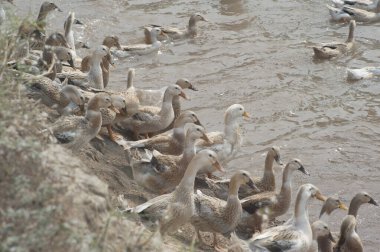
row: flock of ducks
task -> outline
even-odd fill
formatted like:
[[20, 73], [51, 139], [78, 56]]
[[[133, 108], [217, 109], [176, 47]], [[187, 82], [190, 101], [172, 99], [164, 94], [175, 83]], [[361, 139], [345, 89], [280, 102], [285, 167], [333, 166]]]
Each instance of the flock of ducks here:
[[[355, 44], [354, 35], [354, 31], [356, 26], [356, 22], [367, 23], [374, 23], [380, 21], [380, 0], [331, 0], [333, 6], [327, 5], [332, 20], [339, 22], [349, 22], [349, 34], [347, 40], [344, 42], [336, 42], [326, 43], [313, 47], [315, 57], [322, 59], [328, 59], [352, 52]], [[378, 76], [380, 76], [380, 67], [365, 67], [357, 69], [347, 68], [347, 78], [350, 80], [357, 80], [366, 79]]]
[[[216, 171], [224, 171], [223, 167], [234, 158], [242, 145], [241, 120], [250, 116], [241, 104], [234, 104], [227, 108], [224, 115], [224, 131], [207, 132], [193, 111], [182, 111], [180, 98], [187, 99], [184, 89], [197, 91], [196, 87], [184, 78], [160, 89], [150, 90], [134, 87], [134, 69], [129, 69], [125, 90], [118, 92], [106, 89], [109, 83], [110, 68], [114, 63], [113, 56], [138, 55], [157, 53], [162, 43], [197, 36], [197, 23], [207, 19], [199, 14], [191, 14], [188, 26], [183, 29], [149, 24], [144, 29], [145, 44], [121, 45], [118, 36], [108, 36], [90, 54], [83, 58], [77, 54], [76, 49], [86, 47], [86, 43], [76, 43], [72, 29], [72, 25], [83, 25], [71, 11], [64, 23], [63, 33], [57, 31], [46, 37], [46, 16], [54, 10], [60, 10], [54, 3], [44, 2], [35, 23], [22, 22], [17, 37], [17, 45], [8, 63], [9, 68], [13, 68], [25, 81], [29, 97], [36, 99], [58, 112], [59, 117], [50, 127], [40, 132], [51, 132], [60, 143], [74, 151], [82, 150], [92, 139], [97, 138], [102, 127], [106, 128], [110, 139], [124, 148], [128, 163], [132, 168], [134, 180], [143, 188], [160, 195], [140, 205], [123, 210], [145, 215], [151, 220], [159, 220], [159, 231], [161, 235], [173, 233], [188, 222], [194, 227], [200, 243], [204, 243], [201, 232], [213, 233], [213, 246], [219, 251], [217, 233], [231, 238], [230, 251], [363, 251], [363, 246], [357, 231], [357, 214], [360, 206], [367, 203], [377, 205], [374, 199], [366, 192], [357, 193], [350, 202], [347, 216], [343, 219], [339, 234], [331, 234], [328, 224], [330, 214], [336, 209], [348, 209], [338, 198], [323, 196], [319, 189], [310, 183], [299, 186], [292, 218], [280, 225], [269, 227], [274, 219], [287, 213], [290, 209], [292, 198], [292, 174], [297, 171], [309, 176], [300, 159], [292, 159], [284, 166], [280, 190], [276, 191], [274, 163], [282, 165], [280, 149], [274, 146], [268, 150], [262, 177], [252, 177], [247, 171], [239, 170], [229, 179], [219, 179], [212, 174]], [[363, 15], [375, 22], [379, 14], [365, 14], [357, 9], [364, 7], [369, 10], [379, 10], [379, 3], [366, 4], [363, 0], [333, 1], [339, 8], [339, 13], [349, 13], [344, 17], [350, 19], [350, 33], [345, 43], [331, 43], [313, 48], [317, 57], [326, 58], [336, 57], [351, 50], [354, 42], [355, 20], [363, 21]], [[318, 220], [310, 224], [308, 206], [313, 198], [324, 201]], [[331, 9], [338, 16], [336, 7]], [[124, 133], [129, 136], [129, 140], [123, 137]]]

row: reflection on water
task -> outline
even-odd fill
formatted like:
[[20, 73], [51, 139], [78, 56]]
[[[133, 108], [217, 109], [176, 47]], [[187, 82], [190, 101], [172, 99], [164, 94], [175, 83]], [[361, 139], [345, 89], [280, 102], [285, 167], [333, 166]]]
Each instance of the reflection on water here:
[[[346, 82], [345, 67], [363, 67], [369, 65], [379, 65], [380, 57], [378, 32], [380, 24], [358, 25], [356, 31], [358, 45], [354, 54], [328, 61], [314, 62], [310, 46], [317, 42], [345, 41], [348, 31], [347, 25], [330, 23], [327, 8], [319, 1], [247, 1], [242, 0], [194, 1], [183, 0], [173, 1], [135, 0], [127, 1], [115, 0], [56, 1], [64, 13], [54, 13], [48, 28], [61, 30], [68, 11], [74, 9], [77, 18], [86, 23], [85, 29], [76, 28], [76, 35], [86, 40], [93, 46], [100, 43], [105, 35], [115, 34], [119, 36], [123, 44], [142, 41], [143, 35], [142, 27], [147, 24], [154, 24], [186, 26], [190, 15], [195, 12], [201, 12], [210, 21], [199, 24], [200, 35], [194, 39], [166, 45], [166, 49], [155, 59], [149, 57], [120, 60], [110, 76], [110, 88], [121, 89], [126, 86], [126, 68], [136, 67], [136, 85], [142, 87], [156, 87], [170, 84], [183, 77], [192, 81], [201, 91], [191, 94], [192, 100], [183, 102], [184, 108], [190, 108], [197, 112], [207, 130], [223, 130], [223, 111], [233, 103], [242, 103], [252, 116], [251, 121], [244, 123], [245, 139], [241, 154], [229, 164], [230, 171], [236, 168], [249, 170], [253, 175], [261, 175], [264, 162], [263, 150], [272, 145], [280, 145], [284, 161], [298, 156], [312, 175], [308, 178], [296, 175], [293, 188], [307, 182], [313, 183], [327, 195], [339, 195], [347, 203], [357, 191], [366, 190], [376, 198], [380, 193], [379, 159], [380, 149], [379, 121], [380, 87], [377, 79], [358, 82]], [[378, 251], [378, 235], [373, 231], [379, 229], [378, 209], [365, 204], [360, 210], [359, 232], [367, 251]], [[41, 1], [31, 0], [24, 4], [15, 0], [17, 8], [21, 8], [20, 13], [27, 13], [30, 8], [34, 13], [38, 10]], [[336, 212], [330, 223], [333, 231], [338, 231], [341, 220], [345, 212]], [[314, 202], [310, 212], [312, 221], [316, 219], [321, 204]], [[88, 53], [82, 49], [80, 56]], [[289, 214], [281, 218], [288, 218]]]

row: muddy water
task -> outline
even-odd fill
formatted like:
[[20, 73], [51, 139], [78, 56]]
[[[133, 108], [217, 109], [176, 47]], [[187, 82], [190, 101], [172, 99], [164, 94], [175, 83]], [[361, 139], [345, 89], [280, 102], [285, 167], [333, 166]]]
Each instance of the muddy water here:
[[[186, 25], [189, 15], [194, 12], [200, 12], [209, 19], [209, 23], [200, 23], [200, 33], [198, 38], [167, 45], [158, 57], [133, 58], [119, 61], [110, 78], [110, 88], [121, 89], [126, 85], [126, 71], [128, 67], [136, 68], [136, 87], [158, 87], [169, 84], [182, 77], [188, 78], [199, 88], [198, 92], [187, 92], [193, 99], [183, 102], [183, 107], [196, 111], [208, 130], [223, 130], [223, 112], [232, 103], [241, 103], [252, 116], [251, 120], [244, 123], [245, 142], [241, 152], [236, 159], [229, 164], [229, 170], [243, 168], [256, 175], [262, 174], [265, 148], [278, 144], [282, 149], [282, 155], [284, 162], [298, 156], [312, 175], [308, 177], [295, 173], [293, 189], [304, 183], [314, 183], [325, 195], [339, 195], [347, 204], [358, 191], [366, 190], [380, 202], [379, 170], [380, 134], [379, 122], [380, 87], [377, 79], [350, 83], [345, 80], [345, 68], [378, 65], [380, 57], [378, 34], [379, 24], [358, 25], [356, 33], [358, 44], [354, 54], [334, 60], [323, 62], [313, 60], [310, 46], [317, 42], [347, 39], [348, 25], [331, 23], [323, 1], [250, 1], [246, 0], [194, 1], [181, 0], [171, 1], [137, 0], [133, 1], [111, 0], [91, 0], [69, 1], [56, 1], [64, 13], [55, 12], [50, 18], [49, 30], [63, 29], [63, 21], [69, 10], [76, 11], [76, 17], [87, 24], [84, 28], [76, 27], [76, 36], [94, 45], [99, 44], [105, 35], [113, 34], [118, 35], [123, 43], [142, 42], [142, 28], [145, 24]], [[365, 245], [365, 251], [378, 251], [379, 229], [380, 225], [379, 208], [365, 204], [360, 210], [358, 231]], [[28, 12], [35, 17], [41, 1], [27, 1], [15, 0], [18, 12], [23, 15]], [[337, 211], [332, 215], [330, 226], [337, 232], [344, 212]], [[315, 220], [321, 206], [320, 202], [313, 202], [310, 209], [311, 219]], [[80, 51], [79, 55], [85, 55], [87, 51]], [[281, 218], [287, 219], [290, 214]]]

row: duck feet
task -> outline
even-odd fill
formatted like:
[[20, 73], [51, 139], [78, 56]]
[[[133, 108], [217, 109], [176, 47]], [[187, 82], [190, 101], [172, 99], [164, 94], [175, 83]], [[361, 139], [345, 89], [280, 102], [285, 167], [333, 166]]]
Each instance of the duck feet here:
[[117, 142], [115, 141], [117, 140], [115, 135], [113, 131], [112, 132], [112, 127], [111, 125], [107, 125], [108, 135], [109, 133], [109, 137], [113, 142]]

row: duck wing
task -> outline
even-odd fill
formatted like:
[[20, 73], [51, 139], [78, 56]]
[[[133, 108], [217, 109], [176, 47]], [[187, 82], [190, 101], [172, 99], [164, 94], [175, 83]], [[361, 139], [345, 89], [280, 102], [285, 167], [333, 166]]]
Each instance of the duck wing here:
[[243, 199], [241, 200], [242, 208], [247, 212], [250, 214], [253, 214], [258, 210], [264, 207], [270, 207], [276, 203], [276, 198], [275, 200], [276, 193], [274, 192], [263, 192]]
[[303, 235], [301, 232], [299, 232], [293, 228], [280, 228], [281, 226], [273, 229], [269, 229], [263, 233], [257, 236], [253, 237], [249, 243], [249, 246], [252, 251], [267, 251], [274, 252], [295, 251], [305, 251], [307, 245], [305, 243]]

